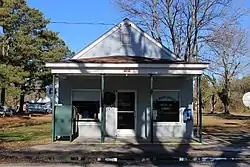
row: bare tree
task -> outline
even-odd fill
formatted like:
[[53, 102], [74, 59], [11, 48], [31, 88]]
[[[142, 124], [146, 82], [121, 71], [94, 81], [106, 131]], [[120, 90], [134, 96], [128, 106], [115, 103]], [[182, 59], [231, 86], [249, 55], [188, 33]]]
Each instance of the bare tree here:
[[223, 104], [225, 114], [230, 114], [229, 108], [230, 100], [231, 82], [235, 76], [237, 76], [240, 71], [247, 65], [247, 61], [246, 56], [248, 52], [246, 38], [247, 36], [245, 31], [239, 28], [235, 22], [228, 21], [221, 26], [216, 29], [211, 37], [207, 42], [208, 48], [210, 52], [208, 53], [213, 56], [209, 58], [211, 63], [210, 65], [209, 74], [207, 75], [215, 90], [220, 99]]
[[225, 10], [230, 3], [231, 0], [115, 0], [119, 7], [136, 22], [141, 25], [145, 27], [150, 32], [152, 36], [160, 42], [166, 42], [177, 56], [183, 57], [185, 61], [194, 61], [194, 55], [198, 60], [198, 54], [199, 50], [198, 45], [201, 41], [208, 33], [210, 29], [211, 24], [215, 23], [215, 20], [223, 16]]
[[[232, 0], [114, 0], [121, 10], [138, 24], [142, 26], [156, 39], [160, 42], [168, 45], [171, 50], [178, 56], [183, 58], [186, 61], [211, 61], [211, 66], [217, 67], [217, 61], [213, 60], [218, 59], [218, 55], [215, 55], [216, 58], [212, 57], [207, 57], [205, 53], [208, 48], [208, 41], [213, 39], [210, 38], [217, 33], [218, 28], [213, 28], [216, 26], [221, 27], [225, 26], [225, 20], [230, 20], [232, 23], [227, 25], [235, 25], [236, 21], [247, 13], [249, 11], [239, 8], [234, 10], [232, 4]], [[227, 94], [231, 84], [226, 81], [224, 85], [224, 89], [220, 91], [220, 99], [224, 101], [225, 106], [229, 105], [228, 95]], [[223, 80], [223, 79], [216, 77], [213, 81], [219, 84], [218, 79]], [[239, 65], [236, 65], [234, 71], [237, 71]], [[229, 75], [235, 76], [235, 72], [234, 72]], [[216, 69], [210, 68], [213, 70], [215, 75]], [[226, 114], [230, 109], [225, 109]], [[223, 40], [219, 41], [223, 44]], [[232, 54], [230, 52], [229, 58]], [[230, 66], [229, 70], [232, 70]], [[213, 79], [213, 76], [209, 77]], [[234, 61], [231, 63], [235, 64]], [[231, 77], [227, 74], [226, 76]], [[197, 83], [195, 85], [197, 88]], [[197, 96], [195, 92], [195, 96]]]

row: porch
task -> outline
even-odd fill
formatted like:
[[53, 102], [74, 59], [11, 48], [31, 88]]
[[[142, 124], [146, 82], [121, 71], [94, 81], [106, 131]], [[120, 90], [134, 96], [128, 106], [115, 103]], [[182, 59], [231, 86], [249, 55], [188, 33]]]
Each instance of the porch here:
[[[63, 105], [77, 105], [77, 101], [86, 99], [98, 99], [92, 101], [97, 101], [99, 105], [99, 115], [85, 119], [82, 112], [82, 118], [74, 120], [76, 121], [79, 136], [74, 141], [74, 143], [96, 143], [100, 142], [120, 144], [125, 143], [129, 144], [166, 143], [178, 142], [185, 143], [189, 143], [193, 136], [193, 122], [191, 121], [185, 123], [183, 119], [183, 112], [186, 106], [192, 108], [192, 91], [193, 75], [179, 75], [175, 76], [161, 75], [128, 75], [130, 74], [121, 75], [107, 74], [103, 75], [94, 74], [90, 75], [67, 75], [63, 77], [59, 76], [61, 97], [59, 94], [59, 102]], [[178, 105], [177, 116], [176, 118], [170, 118], [170, 114], [166, 118], [167, 120], [158, 119], [153, 110], [155, 101], [161, 101], [166, 102], [166, 97], [170, 97], [167, 101]], [[126, 109], [121, 109], [122, 106], [119, 106], [119, 102], [124, 102], [124, 96], [129, 96], [130, 101], [126, 101], [133, 108]], [[109, 104], [106, 104], [107, 99], [104, 97], [107, 92], [115, 94], [115, 101]], [[119, 116], [123, 115], [123, 120], [118, 121]], [[52, 140], [57, 136], [55, 133]], [[56, 119], [54, 114], [53, 120]]]

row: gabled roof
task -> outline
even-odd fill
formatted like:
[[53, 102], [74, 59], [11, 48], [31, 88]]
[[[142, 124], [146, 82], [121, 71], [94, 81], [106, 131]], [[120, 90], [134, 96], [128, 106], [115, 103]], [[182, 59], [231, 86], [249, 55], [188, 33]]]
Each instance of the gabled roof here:
[[[85, 54], [92, 49], [101, 42], [108, 37], [118, 30], [118, 29], [126, 24], [130, 25], [130, 26], [138, 32], [144, 37], [150, 41], [156, 46], [163, 52], [167, 54], [172, 58], [170, 59], [177, 60], [182, 60], [178, 57], [172, 52], [160, 43], [158, 42], [148, 34], [145, 32], [135, 24], [128, 19], [126, 18], [120, 23], [116, 25], [101, 36], [97, 39], [82, 50], [75, 55], [71, 60], [77, 60], [85, 58], [91, 58], [89, 57], [84, 57]], [[140, 55], [137, 55], [134, 57], [138, 56], [142, 56]], [[99, 56], [102, 57], [106, 57], [104, 56]], [[130, 56], [129, 54], [128, 56]]]

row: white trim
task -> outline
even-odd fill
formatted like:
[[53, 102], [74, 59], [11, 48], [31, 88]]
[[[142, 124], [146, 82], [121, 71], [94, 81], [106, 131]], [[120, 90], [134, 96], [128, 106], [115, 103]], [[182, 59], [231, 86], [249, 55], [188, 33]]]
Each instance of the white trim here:
[[129, 20], [128, 19], [124, 19], [122, 22], [117, 25], [116, 25], [110, 30], [105, 33], [100, 37], [84, 49], [78, 53], [72, 58], [70, 59], [75, 60], [76, 60], [80, 58], [82, 56], [99, 43], [116, 31], [122, 26], [126, 24], [132, 25], [130, 26], [140, 33], [145, 37], [152, 42], [157, 46], [168, 54], [174, 59], [177, 60], [182, 60], [179, 58], [170, 51], [163, 46], [163, 45], [158, 42], [153, 38], [149, 35], [143, 31], [135, 24]]
[[73, 91], [101, 91], [101, 89], [70, 89]]
[[198, 68], [205, 69], [209, 67], [209, 65], [208, 64], [194, 63], [190, 64], [192, 63], [187, 64], [183, 63], [173, 64], [175, 63], [163, 64], [149, 64], [127, 63], [123, 63], [119, 64], [115, 63], [46, 63], [45, 66], [51, 68], [189, 68], [193, 69]]
[[170, 91], [175, 92], [180, 92], [180, 90], [176, 90], [168, 89], [153, 89], [153, 93], [155, 90], [157, 92], [158, 91], [162, 92], [160, 91], [167, 91], [172, 92]]
[[[108, 74], [106, 75], [110, 77], [113, 76], [121, 76], [125, 77], [130, 76], [135, 76], [139, 77], [139, 76], [143, 77], [147, 77], [150, 75], [148, 74], [139, 74], [133, 75], [128, 74], [124, 73], [126, 74]], [[173, 78], [186, 77], [187, 79], [187, 75], [185, 74], [180, 75], [168, 74], [163, 74], [165, 75], [161, 74], [163, 75], [158, 74], [158, 75], [153, 76], [156, 77], [169, 77]], [[68, 76], [85, 76], [83, 77], [87, 76], [85, 77], [94, 76], [99, 76], [100, 78], [101, 74], [60, 74], [59, 76], [64, 75], [66, 80], [67, 75]], [[195, 76], [193, 75], [189, 75], [190, 79], [191, 79]]]
[[86, 125], [100, 125], [100, 122], [95, 122], [97, 121], [93, 122], [95, 121], [91, 122], [86, 122], [80, 121], [83, 119], [79, 119], [81, 120], [78, 120], [78, 124], [79, 126]]
[[[124, 89], [120, 89], [119, 91], [119, 88], [116, 92], [116, 115], [115, 117], [116, 121], [116, 125], [115, 125], [117, 130], [116, 131], [116, 135], [119, 136], [136, 136], [137, 124], [137, 114], [138, 116], [137, 111], [137, 90]], [[118, 93], [120, 92], [134, 92], [135, 94], [135, 111], [118, 111]], [[134, 129], [118, 129], [118, 112], [125, 113], [134, 113]]]
[[203, 73], [203, 70], [185, 70], [179, 69], [181, 70], [161, 69], [148, 69], [144, 68], [146, 69], [132, 70], [131, 70], [128, 72], [124, 71], [124, 69], [109, 69], [105, 70], [99, 69], [53, 69], [52, 68], [51, 73], [62, 74], [103, 74], [101, 73], [106, 74], [144, 74], [163, 75], [172, 75], [170, 74], [177, 75], [184, 75], [182, 74], [189, 75], [199, 75]]
[[183, 64], [185, 63], [179, 64], [131, 64], [133, 63], [125, 64], [121, 64], [109, 63], [105, 64], [97, 63], [46, 63], [46, 67], [50, 67], [52, 73], [65, 74], [102, 74], [100, 73], [109, 74], [149, 74], [164, 75], [175, 74], [173, 75], [180, 74], [187, 74], [198, 75], [202, 74], [204, 69], [208, 68], [208, 64]]
[[153, 125], [157, 127], [161, 126], [174, 125], [182, 125], [182, 123], [180, 122], [154, 122]]
[[116, 134], [116, 136], [121, 137], [127, 136], [125, 137], [129, 136], [136, 136], [136, 130], [132, 129], [117, 129]]
[[116, 110], [120, 113], [134, 113], [136, 111], [120, 111]]

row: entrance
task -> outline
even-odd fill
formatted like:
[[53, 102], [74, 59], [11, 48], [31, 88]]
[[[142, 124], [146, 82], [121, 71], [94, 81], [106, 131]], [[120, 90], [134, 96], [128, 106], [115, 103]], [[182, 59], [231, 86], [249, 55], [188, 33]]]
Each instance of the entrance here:
[[136, 92], [134, 91], [118, 91], [117, 94], [117, 135], [120, 136], [135, 136], [135, 125], [136, 107]]

